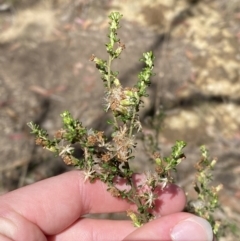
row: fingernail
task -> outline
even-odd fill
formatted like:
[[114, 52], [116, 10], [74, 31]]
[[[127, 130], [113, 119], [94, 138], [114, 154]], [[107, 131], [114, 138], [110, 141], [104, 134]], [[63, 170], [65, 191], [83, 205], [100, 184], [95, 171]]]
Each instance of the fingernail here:
[[205, 219], [198, 217], [192, 217], [180, 222], [176, 225], [174, 227], [171, 232], [171, 235], [172, 241], [193, 241], [191, 240], [200, 241], [212, 241], [213, 239], [213, 235], [211, 225]]
[[13, 223], [9, 220], [5, 218], [1, 217], [0, 220], [0, 234], [1, 234], [9, 238], [13, 236], [13, 233], [16, 228]]

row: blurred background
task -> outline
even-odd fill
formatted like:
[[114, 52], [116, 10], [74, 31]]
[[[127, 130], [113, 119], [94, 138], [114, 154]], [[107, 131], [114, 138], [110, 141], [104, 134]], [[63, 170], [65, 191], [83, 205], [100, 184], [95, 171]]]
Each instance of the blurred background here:
[[[104, 44], [107, 40], [108, 16], [111, 11], [118, 11], [123, 14], [119, 36], [126, 47], [119, 61], [113, 67], [120, 72], [120, 79], [124, 85], [133, 85], [142, 66], [138, 61], [143, 52], [152, 50], [156, 57], [153, 83], [150, 88], [149, 97], [145, 102], [145, 108], [141, 113], [145, 133], [154, 133], [151, 121], [155, 113], [159, 110], [165, 115], [159, 127], [159, 133], [156, 137], [163, 156], [167, 155], [176, 140], [183, 140], [187, 142], [186, 154], [187, 158], [179, 167], [178, 175], [179, 185], [185, 187], [189, 196], [193, 195], [191, 190], [194, 177], [194, 163], [200, 159], [199, 145], [205, 144], [212, 157], [216, 157], [218, 161], [215, 172], [215, 184], [222, 183], [225, 189], [219, 195], [224, 207], [224, 214], [240, 223], [240, 207], [238, 203], [240, 196], [240, 35], [240, 0], [94, 0], [0, 0], [0, 173], [0, 194], [69, 170], [60, 159], [36, 146], [26, 122], [33, 121], [52, 134], [61, 127], [60, 114], [67, 109], [86, 126], [108, 131], [105, 114], [102, 109], [103, 103], [102, 99], [104, 92], [98, 72], [89, 58], [93, 53], [100, 58], [106, 57]], [[142, 168], [147, 169], [146, 158], [140, 142], [137, 170]], [[233, 240], [229, 237], [222, 240]]]

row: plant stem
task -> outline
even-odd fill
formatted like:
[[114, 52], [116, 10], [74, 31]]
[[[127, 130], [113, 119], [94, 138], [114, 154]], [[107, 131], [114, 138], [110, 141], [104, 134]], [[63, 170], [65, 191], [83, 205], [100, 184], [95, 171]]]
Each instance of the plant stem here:
[[[133, 199], [135, 203], [138, 208], [142, 207], [142, 204], [140, 199], [137, 194], [137, 190], [135, 185], [131, 177], [130, 180], [130, 181], [132, 189], [133, 195]], [[143, 223], [147, 223], [148, 221], [144, 213], [139, 213], [140, 217], [141, 215], [141, 220]]]
[[133, 113], [130, 125], [129, 133], [129, 137], [131, 137], [133, 133], [133, 131], [134, 125], [133, 125], [135, 118], [136, 112], [136, 108], [135, 108]]
[[107, 69], [108, 73], [107, 82], [108, 90], [112, 89], [111, 88], [111, 63], [113, 59], [112, 59], [111, 55], [109, 55], [108, 62], [108, 67], [107, 65], [108, 71]]
[[[108, 91], [111, 91], [111, 65], [112, 61], [114, 58], [110, 55], [109, 54], [107, 69], [108, 74], [107, 77], [107, 83]], [[115, 126], [118, 130], [119, 128], [116, 116], [115, 116], [113, 112], [113, 118], [115, 125]]]
[[[134, 202], [138, 208], [142, 207], [142, 204], [140, 199], [138, 195], [137, 194], [137, 189], [133, 180], [133, 177], [128, 177], [127, 179], [131, 186], [132, 194], [133, 192], [132, 198]], [[141, 218], [143, 222], [143, 223], [147, 223], [148, 221], [145, 215], [145, 214], [140, 213]], [[129, 164], [129, 162], [126, 162], [126, 168], [130, 170], [131, 170]]]

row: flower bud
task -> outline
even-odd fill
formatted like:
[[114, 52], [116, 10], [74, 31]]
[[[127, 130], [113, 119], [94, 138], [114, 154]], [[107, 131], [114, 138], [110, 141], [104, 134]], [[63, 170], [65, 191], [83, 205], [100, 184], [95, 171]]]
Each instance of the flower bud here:
[[210, 166], [212, 169], [215, 165], [217, 161], [215, 159], [213, 160], [212, 161], [210, 165]]

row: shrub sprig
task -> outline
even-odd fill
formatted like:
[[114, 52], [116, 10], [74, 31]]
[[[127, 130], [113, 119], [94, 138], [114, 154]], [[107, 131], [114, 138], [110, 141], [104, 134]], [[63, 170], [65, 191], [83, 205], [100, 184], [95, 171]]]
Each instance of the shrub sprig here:
[[[134, 173], [129, 162], [130, 160], [135, 159], [134, 154], [134, 150], [137, 144], [136, 136], [142, 129], [141, 123], [139, 117], [139, 111], [143, 102], [142, 98], [147, 96], [147, 90], [151, 83], [151, 77], [153, 76], [154, 56], [151, 51], [144, 53], [140, 60], [145, 65], [142, 70], [138, 75], [138, 80], [135, 86], [131, 87], [123, 87], [118, 77], [118, 72], [112, 70], [112, 62], [118, 58], [126, 47], [117, 36], [117, 32], [120, 26], [121, 13], [114, 12], [109, 15], [109, 32], [108, 37], [109, 41], [106, 45], [106, 50], [109, 55], [108, 60], [104, 60], [92, 55], [90, 60], [94, 62], [99, 71], [105, 87], [105, 111], [111, 113], [112, 119], [108, 121], [112, 126], [112, 131], [111, 136], [107, 138], [103, 131], [94, 130], [84, 127], [80, 121], [74, 119], [72, 115], [67, 111], [61, 114], [63, 124], [63, 128], [57, 131], [52, 139], [48, 137], [48, 133], [37, 125], [31, 122], [28, 124], [36, 138], [36, 144], [39, 145], [61, 157], [66, 164], [75, 166], [83, 172], [85, 182], [89, 181], [93, 182], [98, 179], [107, 184], [107, 189], [114, 197], [126, 199], [130, 202], [137, 204], [137, 213], [132, 210], [128, 210], [127, 214], [132, 220], [135, 226], [139, 227], [144, 224], [155, 218], [153, 212], [159, 186], [163, 189], [170, 183], [174, 181], [171, 173], [176, 171], [178, 166], [185, 157], [183, 150], [186, 145], [185, 141], [177, 141], [173, 147], [170, 156], [162, 158], [159, 152], [151, 153], [151, 158], [155, 165], [155, 172], [149, 171], [145, 173], [145, 182], [140, 184], [134, 182]], [[212, 225], [215, 234], [217, 235], [219, 230], [219, 224], [215, 222], [212, 214], [219, 206], [217, 194], [221, 186], [214, 188], [209, 187], [209, 182], [212, 176], [208, 173], [214, 166], [215, 161], [209, 161], [206, 149], [203, 146], [201, 149], [203, 157], [196, 167], [198, 173], [195, 185], [195, 189], [198, 194], [198, 201], [201, 203], [200, 208], [196, 208], [196, 204], [190, 211], [207, 219]], [[74, 154], [75, 147], [74, 143], [79, 145], [83, 152], [83, 158], [77, 158]], [[117, 184], [119, 179], [125, 182], [130, 187], [125, 190], [119, 189]], [[159, 149], [154, 141], [154, 137], [150, 137], [152, 146], [148, 150]]]

